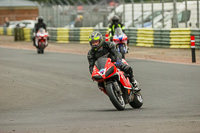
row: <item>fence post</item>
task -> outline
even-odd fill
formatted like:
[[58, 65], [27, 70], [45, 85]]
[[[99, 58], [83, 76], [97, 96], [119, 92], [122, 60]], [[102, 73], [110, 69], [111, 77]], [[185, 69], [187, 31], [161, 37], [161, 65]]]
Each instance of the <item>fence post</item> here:
[[193, 34], [191, 37], [191, 45], [192, 59], [192, 63], [195, 63], [196, 62], [195, 51], [195, 36]]

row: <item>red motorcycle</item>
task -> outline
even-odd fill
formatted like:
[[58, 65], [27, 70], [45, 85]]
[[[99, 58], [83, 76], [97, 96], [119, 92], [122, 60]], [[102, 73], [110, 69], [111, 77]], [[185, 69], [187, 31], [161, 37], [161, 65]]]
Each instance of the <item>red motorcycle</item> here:
[[[111, 62], [111, 59], [102, 57], [103, 58], [99, 58], [95, 63], [95, 67], [94, 65], [92, 76], [92, 79], [102, 84], [103, 82], [104, 86], [105, 87], [100, 88], [110, 99], [110, 100], [117, 110], [124, 110], [125, 108], [125, 104], [127, 104], [129, 103], [131, 107], [136, 108], [140, 108], [143, 104], [143, 99], [141, 94], [140, 91], [134, 91], [134, 89], [131, 83], [130, 83], [128, 75], [127, 75], [122, 71], [119, 70], [114, 64], [114, 62]], [[128, 63], [123, 59], [121, 60], [125, 63]]]
[[37, 48], [37, 53], [40, 54], [40, 53], [43, 54], [44, 53], [44, 49], [48, 46], [48, 32], [44, 31], [46, 30], [42, 28], [40, 28], [36, 34], [35, 37], [36, 35], [35, 40], [35, 44]]

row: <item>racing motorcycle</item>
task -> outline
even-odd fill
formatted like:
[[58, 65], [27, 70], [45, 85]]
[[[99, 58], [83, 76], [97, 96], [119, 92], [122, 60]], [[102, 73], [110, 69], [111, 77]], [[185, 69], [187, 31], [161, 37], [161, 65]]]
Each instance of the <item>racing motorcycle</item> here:
[[46, 32], [44, 28], [40, 28], [36, 34], [35, 35], [35, 44], [37, 49], [37, 53], [40, 54], [40, 53], [43, 54], [44, 53], [44, 49], [48, 46], [48, 32]]
[[[143, 104], [143, 99], [141, 94], [140, 91], [136, 91], [132, 85], [129, 80], [129, 75], [127, 75], [122, 71], [121, 71], [113, 64], [115, 63], [110, 61], [112, 60], [110, 58], [102, 57], [96, 61], [93, 69], [92, 78], [95, 81], [99, 83], [103, 83], [103, 87], [99, 88], [102, 91], [108, 96], [110, 100], [117, 110], [124, 110], [126, 104], [130, 104], [131, 107], [136, 108], [140, 108]], [[122, 60], [123, 62], [127, 64], [128, 64], [123, 58]]]
[[116, 47], [121, 54], [122, 54], [122, 58], [125, 59], [125, 54], [128, 53], [127, 40], [127, 36], [123, 33], [122, 29], [118, 27], [118, 28], [115, 29], [115, 34], [113, 38], [113, 42], [115, 42], [116, 46]]

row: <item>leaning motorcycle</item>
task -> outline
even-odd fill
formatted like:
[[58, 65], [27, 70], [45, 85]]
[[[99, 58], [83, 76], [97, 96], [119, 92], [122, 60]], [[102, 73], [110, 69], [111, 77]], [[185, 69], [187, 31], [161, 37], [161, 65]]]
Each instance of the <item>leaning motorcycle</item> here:
[[[131, 107], [136, 108], [140, 108], [143, 104], [143, 99], [141, 94], [140, 91], [135, 91], [132, 85], [129, 80], [129, 75], [127, 75], [122, 71], [121, 71], [113, 64], [115, 63], [110, 61], [112, 60], [110, 58], [100, 57], [95, 63], [95, 65], [93, 69], [92, 78], [95, 81], [102, 84], [103, 82], [103, 87], [99, 88], [109, 97], [110, 100], [117, 110], [124, 110], [126, 104], [130, 104]], [[128, 63], [123, 59], [121, 60], [125, 63]]]
[[44, 28], [40, 28], [36, 34], [35, 35], [35, 44], [37, 49], [37, 53], [40, 54], [40, 53], [43, 54], [44, 53], [44, 49], [48, 46], [48, 32], [46, 32]]
[[127, 40], [127, 36], [123, 33], [122, 29], [118, 27], [118, 28], [115, 29], [115, 34], [113, 38], [113, 42], [115, 42], [117, 50], [122, 54], [122, 58], [125, 59], [125, 54], [128, 53]]

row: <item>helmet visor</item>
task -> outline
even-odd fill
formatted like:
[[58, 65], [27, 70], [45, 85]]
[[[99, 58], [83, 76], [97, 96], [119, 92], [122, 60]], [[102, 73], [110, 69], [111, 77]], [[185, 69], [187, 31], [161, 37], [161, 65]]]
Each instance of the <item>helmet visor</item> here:
[[98, 45], [100, 41], [98, 40], [93, 40], [91, 41], [92, 45], [96, 45], [94, 44]]

